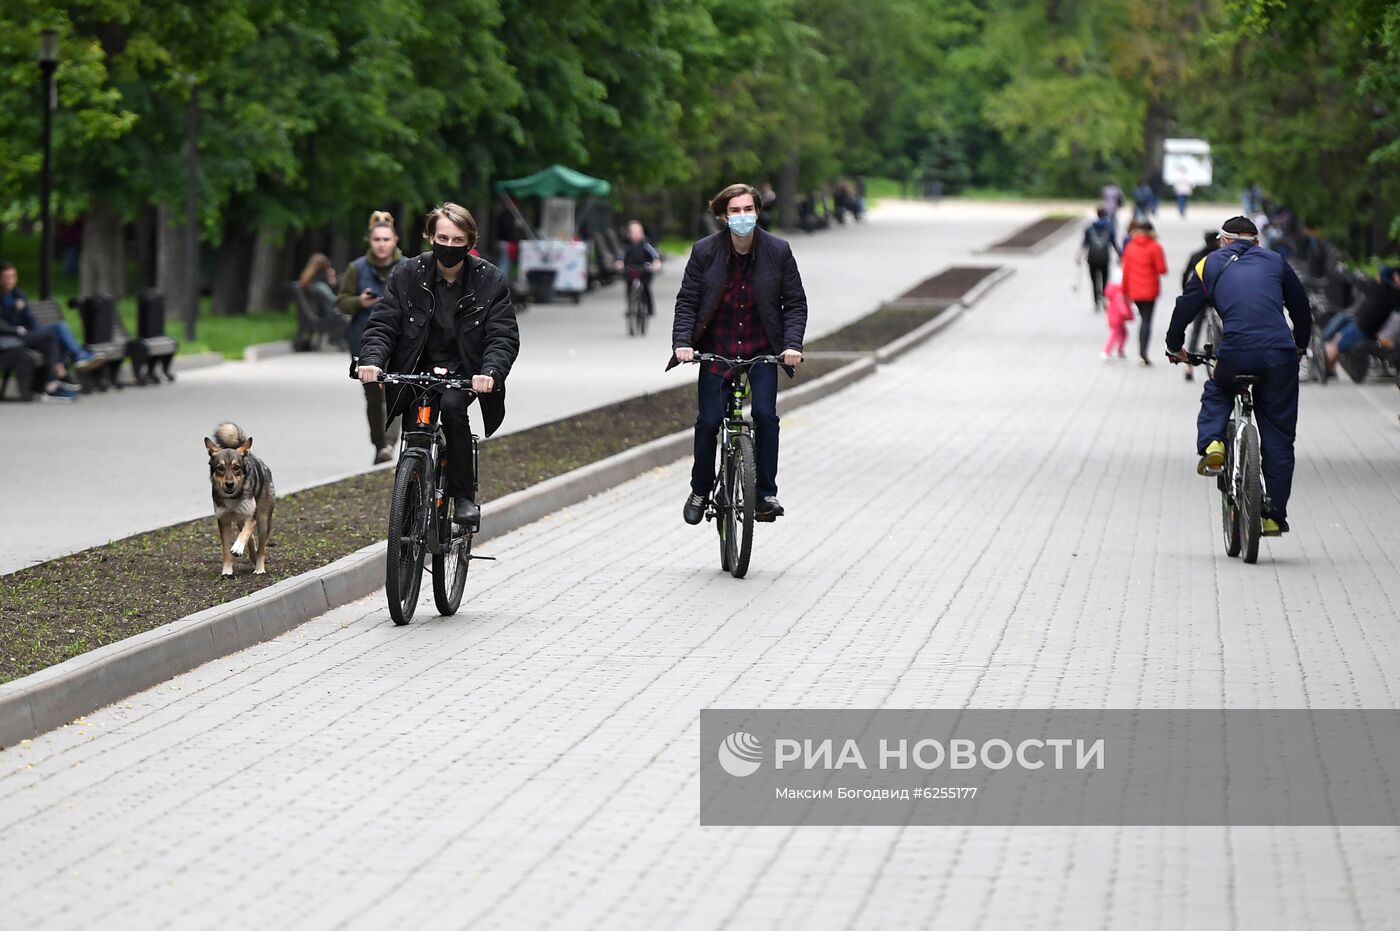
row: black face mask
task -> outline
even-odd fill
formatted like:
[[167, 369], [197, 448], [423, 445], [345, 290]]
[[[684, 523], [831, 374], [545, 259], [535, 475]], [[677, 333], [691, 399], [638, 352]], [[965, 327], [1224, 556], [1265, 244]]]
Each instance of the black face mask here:
[[432, 251], [437, 262], [446, 268], [451, 268], [463, 262], [469, 251], [469, 245], [450, 245], [433, 242]]

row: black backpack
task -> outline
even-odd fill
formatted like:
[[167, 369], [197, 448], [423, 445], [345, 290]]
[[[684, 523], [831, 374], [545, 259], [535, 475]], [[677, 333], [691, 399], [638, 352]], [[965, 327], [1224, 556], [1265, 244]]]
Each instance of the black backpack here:
[[1087, 236], [1088, 240], [1087, 258], [1089, 263], [1097, 265], [1107, 265], [1109, 261], [1109, 256], [1111, 244], [1111, 236], [1109, 231], [1097, 225], [1089, 227]]

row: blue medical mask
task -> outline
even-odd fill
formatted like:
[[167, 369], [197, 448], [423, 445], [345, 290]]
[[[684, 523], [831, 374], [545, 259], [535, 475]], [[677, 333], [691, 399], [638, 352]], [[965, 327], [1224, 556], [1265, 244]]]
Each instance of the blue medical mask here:
[[757, 224], [757, 214], [735, 214], [728, 217], [728, 225], [733, 234], [740, 237], [745, 237], [752, 234]]

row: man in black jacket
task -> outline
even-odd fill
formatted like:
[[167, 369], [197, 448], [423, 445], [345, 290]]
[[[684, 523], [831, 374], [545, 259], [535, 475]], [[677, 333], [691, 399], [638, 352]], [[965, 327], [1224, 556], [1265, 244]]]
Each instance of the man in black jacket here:
[[[788, 242], [757, 227], [758, 194], [750, 185], [733, 184], [720, 191], [709, 204], [710, 213], [726, 226], [693, 246], [676, 302], [673, 330], [673, 354], [667, 368], [692, 360], [698, 350], [734, 358], [780, 353], [788, 375], [801, 362], [808, 307], [798, 269]], [[691, 490], [682, 513], [687, 524], [699, 524], [714, 480], [715, 456], [725, 408], [726, 369], [713, 362], [700, 368]], [[777, 373], [774, 364], [760, 364], [750, 370], [756, 453], [756, 520], [772, 521], [785, 512], [777, 497], [776, 479], [779, 444], [779, 420], [776, 407]]]
[[[401, 263], [391, 274], [383, 298], [375, 307], [363, 335], [359, 372], [361, 382], [373, 382], [381, 372], [411, 373], [445, 369], [449, 375], [470, 376], [481, 403], [486, 436], [491, 435], [504, 419], [504, 382], [519, 351], [519, 332], [507, 282], [498, 268], [469, 253], [478, 238], [475, 221], [466, 209], [449, 201], [428, 215], [425, 233], [433, 249]], [[447, 442], [447, 493], [455, 498], [455, 522], [474, 526], [479, 522], [480, 509], [470, 496], [473, 485], [471, 439], [466, 397], [462, 391], [446, 391], [441, 398], [441, 418]], [[386, 387], [388, 418], [407, 412], [415, 394], [401, 386]]]

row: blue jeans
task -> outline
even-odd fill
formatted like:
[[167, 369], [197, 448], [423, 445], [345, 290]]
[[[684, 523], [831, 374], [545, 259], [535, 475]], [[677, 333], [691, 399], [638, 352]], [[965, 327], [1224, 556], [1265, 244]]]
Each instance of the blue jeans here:
[[1198, 420], [1198, 453], [1203, 454], [1207, 445], [1214, 440], [1224, 441], [1228, 422], [1233, 408], [1234, 391], [1231, 382], [1235, 375], [1250, 374], [1260, 377], [1253, 390], [1255, 418], [1259, 433], [1262, 473], [1270, 503], [1269, 514], [1280, 519], [1286, 518], [1295, 463], [1294, 448], [1298, 408], [1298, 361], [1295, 351], [1278, 349], [1226, 350], [1220, 352], [1213, 377], [1204, 383]]
[[37, 327], [37, 332], [51, 332], [56, 335], [65, 354], [74, 357], [80, 357], [86, 355], [86, 351], [73, 334], [66, 321], [57, 321]]
[[1364, 340], [1365, 336], [1359, 329], [1352, 314], [1339, 313], [1330, 320], [1323, 331], [1324, 339], [1329, 342], [1335, 337], [1339, 337], [1337, 347], [1340, 352], [1347, 352], [1359, 342]]
[[[759, 499], [777, 494], [776, 477], [779, 448], [779, 419], [776, 406], [778, 368], [774, 363], [754, 365], [749, 373], [756, 458], [756, 493]], [[700, 369], [698, 388], [698, 414], [695, 426], [694, 459], [692, 474], [692, 492], [706, 498], [714, 483], [718, 432], [723, 424], [726, 404], [726, 381], [703, 364]]]

